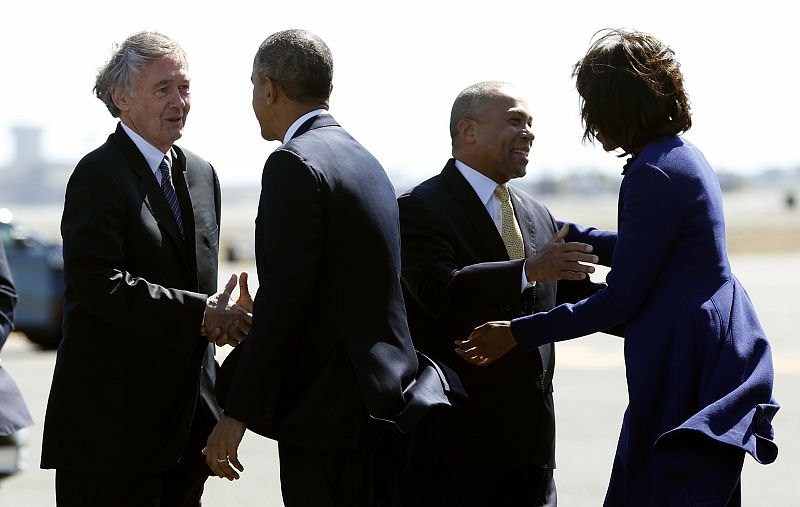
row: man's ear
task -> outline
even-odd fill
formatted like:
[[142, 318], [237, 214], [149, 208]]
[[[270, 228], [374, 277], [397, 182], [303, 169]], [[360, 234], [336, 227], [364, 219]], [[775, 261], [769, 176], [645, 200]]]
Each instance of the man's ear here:
[[458, 132], [459, 138], [462, 142], [467, 144], [471, 144], [475, 143], [476, 139], [476, 122], [471, 119], [462, 119], [458, 124]]
[[277, 100], [280, 89], [274, 81], [268, 78], [262, 84], [265, 88], [265, 99], [267, 104], [274, 104]]
[[117, 108], [121, 111], [126, 111], [130, 108], [127, 101], [127, 97], [122, 96], [117, 89], [112, 89], [111, 96], [112, 101]]

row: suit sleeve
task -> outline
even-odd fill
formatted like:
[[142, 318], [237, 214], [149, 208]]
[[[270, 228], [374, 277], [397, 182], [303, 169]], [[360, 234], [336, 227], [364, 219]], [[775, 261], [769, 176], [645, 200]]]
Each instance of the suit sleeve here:
[[473, 324], [482, 318], [519, 313], [522, 305], [522, 297], [520, 293], [520, 275], [525, 260], [474, 263], [463, 267], [452, 244], [454, 231], [446, 226], [444, 221], [419, 198], [410, 193], [399, 199], [401, 230], [402, 280], [416, 301], [429, 313], [443, 320]]
[[246, 422], [263, 417], [268, 421], [274, 420], [279, 395], [295, 350], [301, 345], [296, 338], [304, 334], [299, 331], [312, 316], [314, 292], [321, 268], [324, 235], [324, 191], [317, 174], [293, 153], [285, 150], [278, 150], [269, 157], [264, 170], [258, 214], [258, 238], [259, 287], [254, 301], [253, 322], [240, 362], [236, 369], [225, 410], [226, 414]]
[[17, 299], [14, 287], [11, 279], [11, 275], [2, 243], [0, 243], [0, 349], [3, 346], [13, 328], [13, 314]]
[[683, 220], [680, 209], [676, 204], [680, 199], [678, 192], [666, 174], [657, 168], [648, 165], [631, 172], [625, 179], [621, 188], [623, 206], [618, 234], [611, 263], [611, 270], [607, 277], [607, 286], [590, 297], [576, 304], [563, 304], [550, 311], [512, 320], [512, 332], [524, 350], [532, 350], [540, 344], [566, 340], [610, 328], [627, 321], [637, 313], [657, 279], [662, 264], [678, 234]]
[[[138, 245], [132, 244], [137, 235], [131, 232], [149, 213], [142, 202], [131, 202], [118, 180], [111, 175], [115, 169], [95, 163], [78, 164], [67, 186], [61, 227], [65, 268], [69, 290], [73, 290], [81, 308], [98, 319], [98, 325], [105, 323], [114, 328], [123, 328], [130, 334], [152, 336], [154, 332], [175, 337], [188, 337], [192, 340], [202, 339], [199, 332], [205, 308], [206, 295], [162, 286], [151, 282], [128, 270]], [[142, 241], [157, 242], [160, 238], [141, 237]], [[147, 262], [160, 262], [157, 258]]]

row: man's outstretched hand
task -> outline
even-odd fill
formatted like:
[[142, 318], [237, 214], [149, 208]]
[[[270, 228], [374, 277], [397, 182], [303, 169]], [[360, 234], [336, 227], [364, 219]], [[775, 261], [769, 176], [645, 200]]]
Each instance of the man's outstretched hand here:
[[597, 256], [591, 254], [593, 247], [588, 244], [576, 242], [563, 242], [569, 231], [569, 225], [565, 223], [552, 240], [544, 244], [540, 250], [533, 256], [526, 259], [525, 264], [525, 274], [528, 282], [567, 280], [582, 280], [595, 271], [593, 266], [582, 264], [582, 262], [596, 264], [599, 260]]

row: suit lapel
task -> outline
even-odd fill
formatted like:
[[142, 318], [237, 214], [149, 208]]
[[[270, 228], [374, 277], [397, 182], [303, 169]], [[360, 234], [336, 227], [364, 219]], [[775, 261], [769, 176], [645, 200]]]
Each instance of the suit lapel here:
[[455, 166], [454, 160], [450, 159], [441, 173], [453, 198], [462, 203], [464, 213], [467, 220], [490, 253], [492, 260], [508, 260], [508, 255], [501, 237], [492, 219], [472, 187]]
[[530, 209], [524, 205], [520, 198], [516, 195], [514, 187], [508, 186], [515, 217], [520, 228], [523, 239], [525, 254], [526, 257], [530, 257], [535, 254], [537, 249], [536, 236], [536, 229], [533, 215]]
[[[485, 207], [471, 186], [455, 166], [454, 160], [450, 159], [441, 173], [453, 198], [462, 203], [465, 217], [489, 251], [491, 256], [486, 261], [508, 260], [508, 255], [501, 237], [492, 219], [487, 212]], [[535, 223], [533, 213], [511, 189], [510, 193], [515, 214], [522, 233], [526, 256], [534, 255], [535, 233]], [[543, 372], [547, 369], [552, 352], [552, 344], [547, 344], [538, 348], [539, 361]], [[537, 285], [525, 291], [531, 291], [530, 295], [535, 301]]]
[[[513, 187], [509, 186], [509, 190], [516, 219], [520, 227], [523, 238], [526, 257], [530, 257], [536, 254], [541, 245], [537, 245], [535, 218], [531, 209], [523, 203], [519, 196], [515, 194]], [[543, 373], [547, 370], [553, 349], [552, 344], [545, 344], [538, 348]], [[535, 306], [539, 284], [525, 290], [531, 292], [528, 297], [532, 298], [531, 307]]]
[[190, 273], [196, 275], [197, 271], [195, 223], [193, 197], [201, 200], [202, 196], [193, 196], [192, 193], [194, 188], [191, 177], [193, 173], [188, 166], [187, 159], [181, 150], [177, 147], [173, 147], [173, 167], [172, 171], [173, 183], [175, 187], [181, 210], [181, 214], [185, 235], [185, 252], [190, 268]]
[[136, 174], [139, 179], [138, 190], [145, 205], [155, 219], [161, 229], [165, 231], [175, 244], [184, 257], [186, 247], [168, 203], [154, 175], [140, 151], [119, 124], [114, 136], [117, 144], [122, 150], [128, 162], [130, 170]]

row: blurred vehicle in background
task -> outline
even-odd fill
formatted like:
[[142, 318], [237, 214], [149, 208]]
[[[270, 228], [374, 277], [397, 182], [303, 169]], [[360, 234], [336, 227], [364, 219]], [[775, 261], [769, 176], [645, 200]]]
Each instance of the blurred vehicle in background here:
[[21, 226], [14, 223], [12, 214], [7, 208], [0, 208], [0, 240], [3, 244], [16, 289], [18, 298], [15, 314], [15, 330], [25, 334], [29, 340], [45, 348], [56, 348], [61, 339], [64, 288], [62, 251], [60, 245], [43, 240]]

